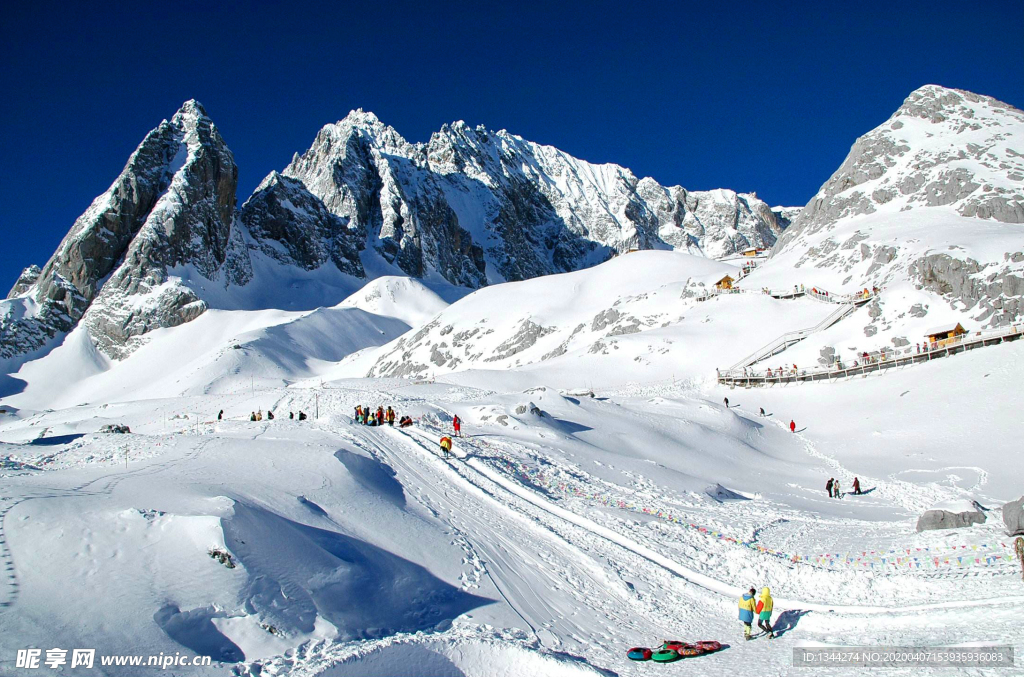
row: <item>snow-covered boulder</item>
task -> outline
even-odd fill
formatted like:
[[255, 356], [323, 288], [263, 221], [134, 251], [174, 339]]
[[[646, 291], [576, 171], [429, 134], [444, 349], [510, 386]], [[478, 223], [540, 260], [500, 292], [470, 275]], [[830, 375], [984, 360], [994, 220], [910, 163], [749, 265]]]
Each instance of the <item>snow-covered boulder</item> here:
[[1004, 504], [1002, 508], [1002, 514], [1004, 522], [1010, 535], [1024, 534], [1024, 496], [1014, 501]]
[[528, 413], [537, 416], [543, 416], [544, 412], [532, 402], [519, 404], [514, 411], [518, 415], [524, 415]]
[[918, 521], [916, 529], [919, 532], [927, 530], [946, 529], [967, 527], [986, 522], [986, 517], [981, 511], [977, 503], [966, 500], [956, 500], [945, 502], [937, 505], [923, 513]]

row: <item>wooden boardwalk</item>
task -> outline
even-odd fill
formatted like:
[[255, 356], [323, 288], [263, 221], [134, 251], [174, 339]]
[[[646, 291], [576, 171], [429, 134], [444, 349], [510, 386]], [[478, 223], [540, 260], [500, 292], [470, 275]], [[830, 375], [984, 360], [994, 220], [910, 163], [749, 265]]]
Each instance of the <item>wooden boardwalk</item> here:
[[813, 381], [830, 381], [877, 372], [883, 372], [893, 368], [925, 362], [975, 349], [1019, 339], [1024, 335], [1024, 325], [1016, 325], [1007, 328], [961, 336], [929, 345], [918, 353], [912, 348], [908, 348], [909, 352], [876, 358], [856, 366], [795, 370], [772, 370], [772, 375], [768, 377], [768, 370], [734, 369], [718, 372], [718, 382], [725, 385], [745, 387], [781, 385]]

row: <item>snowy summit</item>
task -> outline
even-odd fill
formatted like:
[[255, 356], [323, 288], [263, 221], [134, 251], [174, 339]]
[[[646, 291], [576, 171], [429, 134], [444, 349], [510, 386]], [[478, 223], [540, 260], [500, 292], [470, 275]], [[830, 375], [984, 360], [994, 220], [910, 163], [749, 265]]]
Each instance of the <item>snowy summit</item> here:
[[[362, 109], [320, 129], [309, 148], [239, 201], [234, 156], [202, 105], [192, 100], [148, 134], [111, 185], [75, 222], [48, 262], [27, 267], [0, 308], [0, 675], [81, 674], [342, 677], [353, 675], [645, 675], [667, 661], [679, 675], [790, 674], [795, 650], [849, 646], [1020, 647], [1024, 518], [1019, 403], [1024, 353], [1024, 113], [989, 97], [930, 85], [914, 91], [890, 119], [856, 140], [846, 160], [804, 208], [770, 207], [754, 194], [663, 186], [614, 164], [596, 165], [506, 132], [455, 122], [416, 145]], [[893, 667], [894, 674], [971, 674], [988, 668]], [[94, 667], [71, 666], [75, 648], [93, 652]]]

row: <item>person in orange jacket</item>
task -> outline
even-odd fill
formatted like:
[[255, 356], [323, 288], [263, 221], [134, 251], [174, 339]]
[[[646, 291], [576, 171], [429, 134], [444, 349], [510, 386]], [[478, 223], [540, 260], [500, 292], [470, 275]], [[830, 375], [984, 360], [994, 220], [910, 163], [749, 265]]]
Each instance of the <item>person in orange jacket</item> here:
[[446, 459], [449, 458], [452, 448], [452, 439], [447, 436], [443, 436], [440, 441], [440, 447], [442, 450]]

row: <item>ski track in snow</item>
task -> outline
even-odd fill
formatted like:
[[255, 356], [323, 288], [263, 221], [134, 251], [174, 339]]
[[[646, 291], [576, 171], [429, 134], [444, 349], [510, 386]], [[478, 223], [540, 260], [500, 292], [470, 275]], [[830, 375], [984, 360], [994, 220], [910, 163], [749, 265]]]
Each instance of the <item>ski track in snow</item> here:
[[[465, 464], [499, 487], [553, 516], [569, 522], [596, 536], [603, 538], [630, 551], [707, 590], [731, 598], [738, 598], [744, 589], [732, 586], [683, 566], [639, 543], [575, 513], [559, 507], [506, 479], [475, 458], [469, 458]], [[942, 609], [1024, 603], [1024, 595], [1018, 596], [927, 604], [907, 605], [895, 607], [848, 605], [830, 605], [775, 597], [776, 605], [781, 609], [787, 609], [826, 612], [841, 612], [851, 614], [888, 614], [899, 611], [926, 611]], [[470, 484], [475, 484], [462, 473], [458, 473]]]

